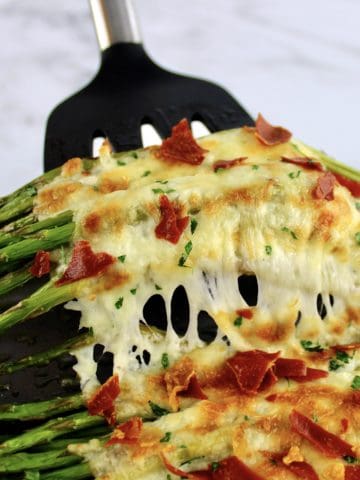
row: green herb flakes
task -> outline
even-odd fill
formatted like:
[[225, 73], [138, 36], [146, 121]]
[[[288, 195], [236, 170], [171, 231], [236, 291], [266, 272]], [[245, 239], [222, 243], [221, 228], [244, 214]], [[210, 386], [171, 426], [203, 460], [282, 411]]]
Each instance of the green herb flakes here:
[[358, 462], [357, 461], [356, 457], [350, 456], [351, 455], [346, 455], [342, 457], [345, 462], [349, 464], [353, 464]]
[[270, 256], [272, 253], [272, 246], [270, 245], [266, 245], [265, 248], [265, 253]]
[[155, 289], [158, 291], [162, 290], [162, 287], [157, 284], [155, 284]]
[[194, 234], [194, 232], [195, 232], [198, 225], [198, 223], [196, 219], [194, 218], [192, 218], [190, 224], [190, 229], [192, 234]]
[[142, 175], [142, 177], [146, 177], [151, 174], [151, 171], [150, 170], [146, 170]]
[[360, 376], [358, 375], [356, 375], [353, 379], [351, 386], [352, 389], [356, 390], [360, 390]]
[[161, 364], [164, 369], [168, 368], [169, 366], [169, 357], [167, 353], [163, 353], [161, 359]]
[[165, 434], [160, 440], [161, 443], [166, 443], [170, 441], [171, 437], [171, 432], [166, 432]]
[[243, 321], [243, 317], [242, 316], [238, 316], [240, 317], [237, 317], [233, 323], [234, 326], [239, 327], [241, 326]]
[[190, 241], [185, 245], [184, 250], [185, 250], [184, 252], [179, 259], [178, 264], [178, 266], [184, 267], [190, 253], [191, 253], [193, 245], [192, 246], [192, 241]]
[[301, 173], [301, 170], [296, 171], [298, 172], [291, 172], [287, 175], [292, 179], [295, 179], [299, 177]]
[[123, 299], [124, 301], [123, 297], [118, 297], [120, 298], [116, 301], [115, 306], [115, 308], [119, 310], [123, 305]]
[[163, 408], [151, 401], [148, 402], [152, 412], [155, 416], [160, 417], [168, 414], [169, 412], [170, 411], [164, 408]]
[[196, 456], [198, 457], [194, 457], [181, 463], [180, 466], [182, 466], [190, 464], [195, 461], [198, 460], [203, 459], [206, 457], [204, 456]]
[[161, 188], [155, 188], [151, 190], [154, 192], [152, 193], [159, 194], [168, 194], [176, 191], [173, 189], [169, 189], [165, 190]]
[[131, 152], [130, 155], [135, 159], [139, 158], [138, 157], [138, 156], [137, 152], [133, 151], [135, 152]]
[[360, 210], [360, 202], [356, 202], [355, 205], [356, 208], [359, 212]]
[[304, 350], [311, 352], [322, 352], [324, 349], [319, 343], [315, 344], [311, 341], [309, 340], [301, 340], [300, 343]]
[[118, 260], [122, 263], [124, 263], [126, 258], [126, 255], [122, 255], [118, 257]]
[[355, 239], [357, 244], [360, 245], [360, 231], [355, 234]]
[[335, 371], [342, 367], [346, 364], [348, 364], [351, 358], [346, 352], [341, 351], [337, 351], [336, 353], [336, 357], [329, 360], [329, 371]]
[[252, 170], [258, 170], [259, 169], [259, 165], [254, 164], [253, 166], [252, 164]]
[[282, 227], [281, 231], [284, 232], [289, 233], [294, 240], [297, 240], [298, 238], [294, 231], [290, 230], [288, 227], [284, 226], [285, 227]]
[[313, 414], [312, 417], [312, 419], [314, 423], [318, 423], [318, 419], [317, 415]]
[[125, 162], [121, 160], [117, 160], [117, 165], [120, 166], [126, 166], [127, 165], [126, 162]]
[[132, 288], [134, 289], [130, 289], [130, 293], [133, 295], [135, 295], [137, 291], [137, 288]]
[[249, 421], [250, 419], [250, 417], [246, 415], [245, 414], [244, 419], [245, 421]]
[[157, 183], [164, 185], [168, 183], [168, 180], [156, 180], [156, 184]]
[[169, 474], [167, 474], [166, 480], [171, 480], [171, 475]]
[[214, 472], [219, 469], [220, 465], [220, 463], [218, 462], [212, 462], [211, 465], [211, 470]]

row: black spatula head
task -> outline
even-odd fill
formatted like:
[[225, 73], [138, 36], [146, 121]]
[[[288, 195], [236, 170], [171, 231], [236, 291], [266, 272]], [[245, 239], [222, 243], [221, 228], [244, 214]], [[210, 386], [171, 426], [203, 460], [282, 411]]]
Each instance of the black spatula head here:
[[92, 139], [99, 136], [108, 137], [115, 151], [121, 151], [141, 147], [141, 124], [151, 123], [162, 137], [168, 136], [172, 126], [185, 116], [189, 121], [200, 120], [212, 131], [254, 124], [251, 117], [225, 90], [214, 84], [206, 81], [171, 73], [159, 67], [148, 57], [141, 44], [127, 43], [114, 44], [102, 53], [102, 63], [98, 73], [91, 83], [82, 90], [59, 105], [50, 115], [47, 126], [45, 145], [45, 166], [47, 170], [55, 167], [74, 156], [92, 156]]

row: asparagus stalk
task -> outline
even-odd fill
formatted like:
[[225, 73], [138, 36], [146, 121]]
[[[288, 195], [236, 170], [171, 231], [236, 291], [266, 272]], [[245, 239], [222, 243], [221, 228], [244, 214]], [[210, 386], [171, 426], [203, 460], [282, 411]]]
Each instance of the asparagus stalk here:
[[53, 416], [79, 409], [84, 406], [84, 401], [81, 393], [66, 397], [57, 397], [46, 401], [22, 404], [0, 405], [0, 420], [19, 420], [23, 421], [34, 420], [47, 419]]
[[66, 449], [68, 445], [73, 444], [78, 444], [85, 443], [92, 439], [98, 439], [101, 437], [108, 439], [110, 435], [110, 431], [109, 427], [105, 426], [100, 426], [100, 427], [89, 429], [83, 432], [83, 436], [72, 435], [71, 438], [67, 437], [51, 441], [49, 444], [35, 446], [30, 450], [34, 453], [46, 452], [51, 450], [55, 450]]
[[50, 441], [62, 435], [104, 423], [104, 418], [99, 416], [92, 416], [86, 411], [66, 416], [68, 417], [53, 419], [42, 425], [29, 430], [0, 444], [0, 456], [25, 450], [35, 445], [52, 442]]
[[90, 468], [87, 463], [81, 463], [81, 464], [74, 466], [62, 469], [57, 470], [53, 472], [47, 473], [40, 475], [40, 480], [76, 480], [80, 479], [93, 478]]
[[44, 230], [29, 238], [20, 241], [14, 244], [11, 244], [1, 249], [0, 250], [0, 262], [12, 262], [30, 257], [40, 250], [52, 250], [70, 241], [75, 227], [75, 223], [71, 222], [67, 224], [59, 227]]
[[0, 473], [14, 473], [21, 472], [25, 470], [45, 470], [51, 468], [65, 467], [80, 462], [81, 458], [75, 455], [68, 454], [66, 448], [46, 452], [36, 453], [28, 453], [22, 452], [0, 458]]
[[2, 227], [0, 230], [1, 233], [9, 233], [14, 232], [14, 231], [31, 224], [37, 221], [37, 217], [34, 213], [30, 213], [29, 215], [20, 218]]
[[29, 471], [25, 471], [24, 474], [23, 480], [40, 480], [40, 472], [36, 470], [27, 470]]
[[26, 190], [20, 194], [18, 198], [15, 198], [9, 202], [4, 205], [0, 210], [0, 223], [4, 223], [17, 217], [24, 213], [28, 212], [32, 209], [34, 201], [34, 197], [36, 194], [36, 188]]
[[59, 304], [69, 301], [76, 296], [77, 286], [82, 282], [78, 282], [57, 287], [55, 286], [53, 281], [51, 280], [30, 296], [4, 312], [0, 314], [0, 335], [9, 328], [18, 323], [22, 322], [28, 318], [37, 316], [48, 311]]
[[[61, 344], [47, 351], [25, 357], [17, 361], [0, 364], [0, 374], [9, 374], [30, 366], [41, 366], [49, 364], [51, 360], [60, 356], [68, 353], [70, 349], [75, 349], [93, 343], [93, 333], [91, 329], [90, 330], [67, 340]], [[1, 279], [0, 281], [0, 288], [1, 286]], [[1, 405], [0, 407], [0, 413], [1, 411]], [[0, 420], [1, 418], [1, 412], [0, 414]]]
[[45, 185], [49, 183], [56, 177], [61, 173], [61, 167], [57, 167], [59, 168], [54, 169], [43, 174], [14, 192], [4, 197], [0, 198], [0, 207], [5, 206], [21, 197], [34, 191], [35, 189], [35, 193], [40, 188]]
[[20, 286], [23, 285], [32, 279], [33, 277], [30, 271], [31, 264], [29, 263], [22, 268], [13, 272], [9, 273], [0, 279], [0, 295], [3, 295]]

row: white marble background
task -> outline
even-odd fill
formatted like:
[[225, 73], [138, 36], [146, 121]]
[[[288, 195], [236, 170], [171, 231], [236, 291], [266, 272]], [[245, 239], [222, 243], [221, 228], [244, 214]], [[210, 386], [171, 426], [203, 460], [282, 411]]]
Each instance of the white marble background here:
[[[149, 52], [160, 64], [176, 71], [211, 79], [227, 87], [251, 114], [256, 115], [259, 110], [272, 121], [286, 126], [297, 136], [309, 143], [320, 147], [347, 163], [360, 167], [359, 129], [360, 85], [360, 0], [135, 0], [145, 43]], [[41, 172], [43, 140], [47, 115], [56, 104], [88, 82], [97, 70], [99, 58], [95, 36], [86, 0], [0, 0], [0, 143], [2, 153], [0, 159], [0, 195], [8, 192]]]

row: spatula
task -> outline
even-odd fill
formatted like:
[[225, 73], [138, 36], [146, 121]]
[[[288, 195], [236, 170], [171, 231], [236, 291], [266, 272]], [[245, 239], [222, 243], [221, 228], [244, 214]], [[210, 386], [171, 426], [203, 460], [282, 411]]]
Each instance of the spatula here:
[[231, 95], [217, 85], [206, 81], [172, 73], [156, 65], [148, 56], [142, 45], [131, 0], [90, 0], [90, 3], [101, 53], [101, 66], [95, 78], [83, 89], [56, 107], [48, 119], [45, 143], [45, 170], [52, 169], [73, 156], [91, 157], [94, 137], [108, 137], [115, 152], [141, 147], [141, 125], [150, 122], [162, 138], [168, 136], [172, 126], [185, 116], [189, 121], [201, 120], [211, 132], [253, 124], [252, 120], [248, 113], [235, 101]]

